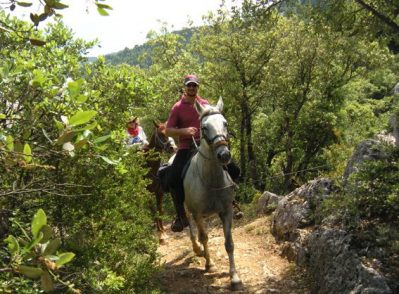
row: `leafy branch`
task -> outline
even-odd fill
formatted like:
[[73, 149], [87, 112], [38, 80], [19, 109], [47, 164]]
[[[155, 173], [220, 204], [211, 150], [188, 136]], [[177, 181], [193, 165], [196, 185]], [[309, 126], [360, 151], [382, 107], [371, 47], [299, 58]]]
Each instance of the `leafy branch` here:
[[52, 292], [55, 288], [54, 281], [60, 282], [64, 285], [69, 287], [73, 292], [78, 293], [78, 290], [74, 289], [72, 284], [61, 280], [56, 272], [62, 267], [73, 260], [75, 254], [71, 252], [60, 252], [59, 249], [61, 242], [61, 238], [55, 238], [52, 228], [47, 225], [47, 216], [43, 210], [39, 209], [32, 219], [31, 226], [31, 230], [30, 235], [19, 223], [15, 222], [22, 231], [22, 236], [16, 237], [10, 234], [4, 241], [6, 242], [8, 251], [10, 255], [10, 262], [9, 266], [0, 270], [5, 271], [11, 271], [16, 274], [19, 274], [31, 279], [40, 279], [42, 289], [46, 292]]

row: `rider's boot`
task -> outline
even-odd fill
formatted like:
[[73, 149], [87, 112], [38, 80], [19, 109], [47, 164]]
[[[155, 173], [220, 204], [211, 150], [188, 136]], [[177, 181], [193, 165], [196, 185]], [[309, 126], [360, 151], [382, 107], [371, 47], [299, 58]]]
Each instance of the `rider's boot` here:
[[[184, 199], [183, 197], [179, 197], [179, 196], [176, 192], [176, 190], [172, 189], [171, 192], [173, 201], [176, 211], [176, 217], [174, 221], [172, 222], [171, 229], [174, 232], [179, 232], [183, 231], [183, 229], [189, 225], [184, 206]], [[183, 198], [183, 199], [179, 199], [182, 198]]]

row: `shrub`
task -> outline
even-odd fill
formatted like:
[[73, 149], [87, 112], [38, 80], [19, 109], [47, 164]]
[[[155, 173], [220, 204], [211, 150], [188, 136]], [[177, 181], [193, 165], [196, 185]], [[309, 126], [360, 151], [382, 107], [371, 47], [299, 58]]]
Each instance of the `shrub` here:
[[17, 292], [30, 293], [40, 293], [39, 286], [46, 292], [50, 292], [56, 289], [55, 281], [58, 285], [58, 288], [64, 288], [68, 287], [72, 292], [76, 292], [71, 283], [62, 280], [59, 274], [59, 269], [69, 262], [74, 258], [75, 254], [71, 252], [66, 252], [62, 253], [58, 250], [62, 241], [55, 237], [52, 228], [47, 225], [47, 217], [43, 210], [39, 209], [32, 219], [30, 233], [26, 230], [14, 219], [14, 223], [20, 228], [18, 236], [10, 235], [5, 239], [7, 249], [1, 248], [2, 262], [2, 278], [4, 281], [1, 286], [2, 290], [6, 293], [17, 289]]

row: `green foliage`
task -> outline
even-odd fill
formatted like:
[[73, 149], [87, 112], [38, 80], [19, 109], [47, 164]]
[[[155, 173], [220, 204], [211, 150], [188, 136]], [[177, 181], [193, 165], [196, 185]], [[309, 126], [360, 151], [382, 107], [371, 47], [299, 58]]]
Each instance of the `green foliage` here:
[[[8, 282], [2, 285], [2, 291], [7, 292], [14, 288], [23, 287], [19, 284], [21, 280], [19, 275], [35, 280], [40, 280], [41, 288], [46, 292], [52, 292], [55, 288], [54, 281], [61, 283], [63, 287], [68, 287], [70, 290], [75, 291], [72, 284], [61, 279], [58, 273], [58, 269], [71, 261], [76, 255], [71, 252], [66, 252], [62, 253], [58, 251], [60, 243], [58, 239], [54, 236], [53, 230], [47, 224], [47, 217], [43, 210], [39, 209], [32, 219], [31, 226], [31, 234], [28, 233], [19, 223], [15, 222], [21, 230], [20, 235], [16, 236], [10, 235], [4, 240], [7, 245], [8, 255], [3, 261], [8, 260], [7, 264], [1, 265], [6, 267], [11, 270], [12, 275], [6, 274]], [[33, 283], [26, 282], [26, 286]]]
[[399, 152], [397, 148], [387, 147], [385, 151], [387, 155], [384, 159], [366, 161], [359, 166], [359, 169], [350, 176], [348, 184], [342, 189], [340, 193], [323, 201], [323, 212], [324, 217], [329, 216], [334, 218], [336, 223], [342, 225], [344, 229], [349, 231], [352, 236], [352, 240], [351, 245], [358, 250], [360, 255], [364, 255], [364, 260], [370, 260], [377, 259], [381, 261], [381, 270], [394, 281], [398, 275], [397, 266], [397, 262], [395, 258], [399, 253], [399, 236], [397, 228], [399, 224]]
[[[235, 157], [239, 159], [245, 183], [250, 179], [257, 189], [267, 189], [282, 193], [295, 188], [294, 182], [300, 184], [320, 174], [339, 174], [350, 151], [362, 138], [374, 135], [381, 130], [381, 125], [385, 125], [391, 108], [390, 101], [391, 90], [396, 78], [394, 60], [381, 39], [370, 37], [362, 26], [364, 14], [358, 19], [351, 17], [359, 4], [340, 1], [333, 4], [322, 1], [312, 1], [311, 6], [299, 6], [292, 10], [288, 9], [295, 1], [284, 3], [286, 13], [284, 17], [272, 10], [279, 5], [268, 5], [264, 2], [247, 1], [241, 9], [233, 9], [229, 12], [221, 9], [217, 15], [208, 16], [208, 25], [195, 31], [186, 47], [180, 35], [170, 34], [165, 28], [158, 34], [153, 32], [145, 46], [151, 46], [152, 65], [147, 72], [156, 84], [155, 93], [157, 98], [152, 105], [165, 118], [167, 109], [175, 102], [169, 97], [175, 97], [181, 77], [189, 70], [200, 75], [202, 80], [201, 95], [211, 99], [220, 96], [226, 97], [226, 114], [237, 139], [232, 141]], [[341, 26], [331, 17], [332, 7], [338, 7]], [[338, 145], [343, 155], [337, 157], [336, 150]], [[279, 174], [283, 174], [279, 180], [274, 177]]]
[[257, 195], [259, 196], [259, 192], [257, 191], [253, 185], [240, 185], [235, 197], [237, 201], [244, 203], [249, 203], [255, 199], [256, 199]]
[[126, 282], [122, 276], [118, 276], [115, 272], [105, 267], [105, 269], [98, 265], [98, 268], [92, 267], [94, 268], [87, 273], [87, 279], [91, 285], [95, 285], [94, 286], [95, 291], [101, 292], [112, 293], [117, 293], [122, 290]]
[[[239, 149], [238, 153], [245, 182], [251, 179], [256, 188], [271, 190], [280, 193], [287, 192], [296, 187], [292, 182], [303, 183], [323, 172], [330, 172], [334, 167], [324, 152], [339, 143], [343, 148], [350, 149], [351, 142], [347, 139], [356, 134], [358, 139], [376, 132], [380, 121], [376, 119], [377, 109], [385, 108], [382, 103], [373, 107], [366, 103], [365, 108], [369, 107], [369, 116], [358, 119], [360, 130], [351, 127], [350, 123], [346, 121], [343, 111], [350, 100], [348, 96], [348, 86], [359, 76], [363, 77], [360, 92], [367, 90], [369, 85], [391, 85], [382, 90], [373, 87], [372, 94], [381, 97], [387, 94], [387, 88], [392, 86], [393, 68], [389, 66], [393, 59], [386, 48], [375, 42], [370, 44], [369, 39], [361, 35], [348, 39], [342, 33], [332, 30], [326, 22], [321, 25], [311, 18], [307, 19], [305, 13], [283, 17], [266, 8], [248, 1], [242, 10], [235, 10], [229, 15], [222, 12], [209, 20], [210, 25], [201, 29], [201, 34], [193, 38], [194, 53], [199, 55], [203, 63], [202, 71], [213, 96], [225, 96], [227, 117], [233, 130], [238, 132], [234, 147]], [[388, 78], [377, 81], [375, 77], [381, 75]], [[364, 101], [363, 96], [353, 103]], [[281, 174], [280, 180], [274, 176]]]
[[353, 192], [349, 191], [355, 202], [360, 212], [360, 217], [366, 218], [378, 219], [388, 223], [399, 223], [399, 152], [396, 150], [391, 150], [390, 155], [388, 158], [382, 160], [366, 162], [357, 173], [353, 174], [351, 181], [356, 188]]
[[[155, 59], [156, 55], [155, 52], [163, 48], [165, 44], [158, 44], [152, 41], [158, 37], [155, 31], [148, 34], [149, 41], [144, 44], [140, 45], [135, 45], [132, 49], [126, 48], [121, 51], [114, 53], [108, 54], [104, 56], [107, 62], [114, 65], [124, 64], [128, 64], [133, 66], [137, 66], [141, 68], [148, 68], [152, 65], [157, 63]], [[198, 30], [194, 28], [186, 28], [178, 31], [173, 31], [172, 35], [178, 36], [178, 40], [181, 44], [182, 47], [186, 47], [190, 41], [191, 37]]]
[[[102, 59], [90, 65], [82, 55], [93, 44], [73, 39], [72, 33], [59, 22], [49, 26], [45, 35], [50, 41], [45, 46], [32, 48], [8, 33], [0, 33], [3, 46], [0, 51], [0, 100], [2, 106], [0, 124], [0, 145], [1, 203], [4, 210], [17, 212], [21, 223], [28, 221], [28, 216], [41, 206], [54, 223], [57, 238], [48, 240], [48, 228], [44, 225], [40, 233], [38, 228], [46, 222], [40, 213], [31, 227], [35, 243], [29, 243], [33, 248], [46, 239], [48, 243], [42, 254], [56, 256], [56, 249], [62, 244], [78, 256], [71, 267], [64, 268], [64, 264], [71, 260], [72, 254], [61, 254], [51, 261], [56, 268], [61, 267], [66, 275], [72, 275], [74, 285], [86, 293], [123, 292], [145, 292], [153, 287], [148, 282], [155, 269], [156, 253], [156, 242], [153, 237], [150, 212], [148, 205], [150, 196], [146, 190], [144, 160], [141, 153], [124, 149], [126, 119], [134, 113], [144, 118], [151, 115], [146, 109], [146, 100], [152, 98], [152, 85], [145, 79], [140, 71], [127, 67], [107, 67]], [[31, 268], [21, 268], [29, 276], [41, 274], [43, 287], [49, 290], [52, 286], [48, 274]], [[8, 237], [9, 249], [21, 252], [23, 247], [17, 238]], [[24, 287], [25, 283], [19, 279], [13, 279], [14, 287]], [[92, 280], [93, 272], [108, 273]], [[38, 283], [33, 280], [32, 289], [39, 289]], [[9, 272], [4, 272], [5, 278], [10, 277]], [[37, 31], [38, 37], [45, 33]]]
[[339, 213], [349, 228], [359, 228], [363, 221], [375, 223], [376, 222], [394, 225], [399, 223], [398, 212], [399, 214], [399, 153], [397, 149], [386, 146], [387, 158], [376, 160], [369, 160], [362, 163], [358, 170], [351, 175], [348, 183], [343, 191], [342, 195], [333, 198], [327, 199], [324, 207], [325, 215]]
[[[339, 0], [335, 1], [317, 0], [311, 2], [314, 6], [312, 17], [322, 21], [327, 20], [332, 28], [336, 30], [349, 32], [351, 34], [362, 34], [373, 40], [378, 39], [389, 45], [390, 48], [398, 53], [398, 39], [397, 34], [399, 30], [399, 24], [396, 16], [396, 12], [399, 7], [397, 2], [386, 0], [377, 1], [371, 0]], [[310, 1], [301, 1], [305, 3]]]
[[[38, 14], [31, 12], [30, 15], [30, 19], [36, 27], [42, 22], [49, 18], [54, 16], [58, 17], [62, 16], [59, 11], [70, 7], [67, 4], [63, 3], [59, 0], [54, 0], [34, 1], [36, 0], [28, 1], [24, 1], [8, 0], [1, 4], [8, 6], [4, 6], [9, 9], [11, 13], [16, 10], [18, 6], [26, 8], [30, 7], [34, 4], [35, 8], [39, 3], [42, 11]], [[107, 10], [112, 10], [112, 7], [102, 2], [105, 0], [95, 0], [95, 5], [97, 6], [97, 10], [100, 15], [104, 16], [108, 15]], [[37, 43], [33, 45], [38, 45]], [[40, 44], [44, 45], [45, 43]]]
[[[82, 271], [82, 276], [80, 280], [75, 282], [84, 292], [97, 293], [118, 293], [133, 289], [139, 292], [150, 287], [148, 280], [154, 270], [156, 241], [153, 237], [152, 228], [148, 205], [150, 196], [145, 189], [145, 183], [142, 178], [146, 171], [140, 168], [143, 158], [131, 149], [122, 158], [121, 163], [126, 172], [121, 173], [116, 165], [107, 165], [100, 159], [90, 166], [84, 161], [77, 163], [75, 167], [63, 166], [69, 171], [65, 171], [71, 178], [78, 179], [82, 194], [89, 192], [89, 196], [77, 198], [62, 205], [64, 213], [63, 217], [67, 219], [75, 219], [74, 223], [69, 225], [68, 231], [72, 234], [66, 241], [68, 247], [81, 257], [80, 264], [76, 264], [76, 270]], [[115, 279], [116, 285], [110, 282]], [[84, 187], [91, 187], [89, 191]]]

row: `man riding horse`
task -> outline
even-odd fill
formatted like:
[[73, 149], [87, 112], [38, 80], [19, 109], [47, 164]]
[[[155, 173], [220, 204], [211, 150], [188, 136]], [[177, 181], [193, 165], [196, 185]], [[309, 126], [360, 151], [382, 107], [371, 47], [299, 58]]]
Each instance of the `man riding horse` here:
[[[196, 151], [196, 145], [199, 145], [200, 135], [200, 124], [199, 115], [194, 106], [196, 101], [202, 105], [209, 105], [209, 102], [198, 95], [198, 90], [200, 84], [198, 78], [194, 75], [187, 75], [184, 79], [184, 92], [179, 101], [175, 103], [170, 112], [165, 131], [166, 135], [172, 137], [178, 137], [179, 141], [178, 150], [174, 160], [167, 174], [167, 182], [169, 183], [173, 201], [176, 211], [176, 217], [171, 226], [172, 231], [177, 232], [181, 232], [188, 224], [186, 213], [184, 207], [184, 200], [185, 196], [183, 186], [182, 172], [185, 166], [192, 156]], [[237, 180], [240, 173], [240, 169], [232, 161], [227, 167], [229, 173], [233, 180]]]

